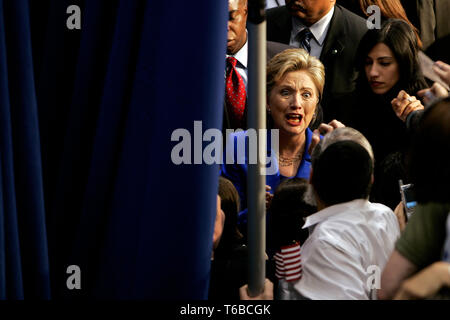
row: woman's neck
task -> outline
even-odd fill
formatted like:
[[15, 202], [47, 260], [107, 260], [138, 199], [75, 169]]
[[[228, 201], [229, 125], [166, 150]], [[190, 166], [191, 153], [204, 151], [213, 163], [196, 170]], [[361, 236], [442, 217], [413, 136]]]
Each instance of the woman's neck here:
[[279, 154], [285, 157], [293, 157], [301, 153], [304, 148], [306, 138], [306, 134], [304, 133], [296, 135], [289, 134], [283, 133], [281, 129], [279, 132]]

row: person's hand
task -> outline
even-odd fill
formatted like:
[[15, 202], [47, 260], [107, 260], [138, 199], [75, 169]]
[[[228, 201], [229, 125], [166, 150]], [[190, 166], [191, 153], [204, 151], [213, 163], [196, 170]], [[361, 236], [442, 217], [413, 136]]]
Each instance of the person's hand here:
[[434, 63], [433, 67], [432, 67], [434, 72], [440, 77], [442, 81], [446, 83], [449, 87], [450, 85], [450, 65], [447, 64], [441, 61], [438, 61]]
[[271, 189], [271, 187], [267, 185], [266, 186], [266, 210], [269, 210], [270, 206], [273, 196], [274, 195], [269, 192]]
[[239, 291], [240, 299], [243, 300], [273, 300], [273, 284], [270, 280], [266, 278], [265, 280], [263, 292], [260, 294], [254, 297], [250, 297], [248, 293], [248, 286], [247, 284], [241, 287], [240, 287]]
[[400, 202], [395, 209], [394, 212], [397, 218], [399, 225], [400, 230], [401, 232], [405, 229], [406, 225], [406, 220], [404, 211], [404, 207], [402, 202]]
[[308, 151], [309, 154], [311, 155], [315, 147], [320, 141], [320, 135], [325, 135], [333, 130], [341, 127], [345, 127], [345, 125], [341, 122], [335, 119], [333, 120], [327, 124], [324, 123], [320, 124], [318, 128], [313, 131], [313, 133]]
[[394, 299], [396, 300], [415, 299], [423, 299], [432, 297], [444, 286], [450, 287], [450, 263], [440, 261], [435, 263], [434, 263], [421, 271], [412, 277], [404, 281], [401, 286]]
[[345, 127], [345, 125], [341, 122], [335, 119], [333, 120], [327, 124], [324, 123], [320, 124], [320, 126], [314, 131], [318, 130], [321, 135], [325, 135], [333, 130], [341, 127]]
[[391, 102], [392, 107], [394, 111], [398, 118], [400, 118], [404, 123], [406, 120], [408, 115], [412, 112], [418, 110], [425, 109], [421, 103], [419, 99], [418, 101], [415, 96], [410, 96], [403, 90], [401, 90], [396, 98], [394, 98]]
[[448, 92], [440, 83], [436, 82], [429, 88], [425, 89], [424, 89], [417, 92], [417, 95], [422, 98], [423, 101], [426, 105], [430, 105], [436, 98], [444, 98], [448, 96]]

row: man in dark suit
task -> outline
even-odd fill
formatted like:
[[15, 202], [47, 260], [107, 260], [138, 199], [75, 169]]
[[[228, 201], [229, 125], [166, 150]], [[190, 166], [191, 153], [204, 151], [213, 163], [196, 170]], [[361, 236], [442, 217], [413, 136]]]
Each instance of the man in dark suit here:
[[354, 57], [360, 40], [367, 30], [366, 21], [362, 18], [342, 7], [336, 4], [336, 0], [286, 0], [286, 6], [271, 9], [267, 11], [267, 39], [303, 48], [321, 60], [325, 67], [326, 79], [323, 98], [321, 104], [323, 111], [323, 117], [325, 122], [340, 118], [339, 98], [353, 91], [357, 74], [354, 70]]

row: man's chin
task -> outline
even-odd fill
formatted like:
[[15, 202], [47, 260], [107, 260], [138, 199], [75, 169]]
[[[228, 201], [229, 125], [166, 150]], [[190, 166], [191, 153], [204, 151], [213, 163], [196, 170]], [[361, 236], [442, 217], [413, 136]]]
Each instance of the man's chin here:
[[291, 15], [299, 17], [303, 17], [307, 14], [306, 13], [303, 9], [296, 5], [291, 3], [289, 6], [287, 6], [288, 11], [292, 14]]
[[234, 45], [235, 41], [233, 40], [227, 40], [227, 53], [231, 51], [234, 47]]
[[227, 54], [229, 55], [233, 55], [239, 50], [236, 50], [236, 46], [232, 45], [234, 46], [227, 46]]

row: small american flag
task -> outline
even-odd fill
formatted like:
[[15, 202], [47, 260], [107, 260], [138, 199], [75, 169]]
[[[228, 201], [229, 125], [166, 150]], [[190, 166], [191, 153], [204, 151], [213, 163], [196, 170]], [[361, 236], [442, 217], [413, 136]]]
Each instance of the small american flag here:
[[301, 255], [300, 251], [301, 249], [300, 244], [297, 242], [291, 245], [281, 247], [281, 250], [274, 255], [276, 266], [276, 275], [278, 279], [284, 279], [289, 282], [300, 280], [302, 276]]

